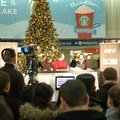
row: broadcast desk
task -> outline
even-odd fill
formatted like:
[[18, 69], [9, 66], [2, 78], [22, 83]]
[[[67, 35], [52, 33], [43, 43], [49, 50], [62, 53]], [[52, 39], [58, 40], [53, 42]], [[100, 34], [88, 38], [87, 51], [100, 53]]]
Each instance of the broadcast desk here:
[[58, 94], [58, 90], [56, 90], [56, 79], [55, 81], [56, 76], [75, 76], [75, 77], [80, 74], [89, 73], [94, 75], [95, 77], [95, 83], [96, 89], [99, 89], [98, 79], [97, 72], [94, 72], [94, 70], [82, 70], [80, 71], [53, 71], [47, 72], [49, 71], [40, 72], [37, 74], [36, 79], [38, 82], [44, 82], [52, 86], [52, 87], [54, 91], [53, 97], [52, 101], [56, 101], [57, 99]]

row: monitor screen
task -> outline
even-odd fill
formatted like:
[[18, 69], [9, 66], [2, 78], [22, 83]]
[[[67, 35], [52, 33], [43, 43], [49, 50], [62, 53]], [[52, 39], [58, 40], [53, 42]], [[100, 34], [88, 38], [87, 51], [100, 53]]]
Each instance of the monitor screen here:
[[26, 47], [22, 48], [21, 47], [21, 51], [24, 53], [28, 53], [29, 51], [30, 50]]
[[58, 90], [59, 90], [60, 86], [66, 82], [66, 81], [70, 80], [74, 80], [75, 78], [75, 76], [56, 76], [55, 79], [55, 89]]

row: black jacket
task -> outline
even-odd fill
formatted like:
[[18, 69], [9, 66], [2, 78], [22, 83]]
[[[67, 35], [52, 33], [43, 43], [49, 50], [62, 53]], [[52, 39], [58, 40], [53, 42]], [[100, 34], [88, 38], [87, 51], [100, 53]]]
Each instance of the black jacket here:
[[104, 112], [105, 107], [106, 107], [104, 102], [95, 98], [91, 96], [90, 95], [90, 99], [89, 108], [92, 109], [92, 108], [98, 111], [103, 112]]
[[104, 114], [100, 112], [93, 110], [83, 110], [79, 111], [74, 111], [66, 112], [58, 116], [55, 120], [106, 120], [106, 118]]
[[2, 95], [5, 99], [7, 104], [11, 109], [14, 115], [15, 119], [16, 120], [18, 120], [19, 116], [20, 117], [19, 113], [19, 109], [22, 104], [22, 102], [18, 100], [13, 98], [7, 93], [3, 91], [0, 91], [0, 95]]
[[76, 60], [73, 59], [70, 64], [70, 68], [71, 67], [75, 68], [76, 66]]
[[107, 108], [107, 101], [109, 89], [114, 85], [118, 84], [114, 82], [108, 82], [110, 83], [103, 84], [99, 90], [98, 93], [98, 99], [104, 102], [106, 106], [106, 110]]
[[20, 72], [15, 69], [14, 70], [14, 65], [12, 64], [5, 64], [5, 66], [1, 68], [0, 67], [0, 71], [4, 71], [8, 73], [10, 76], [11, 85], [10, 92], [9, 92], [12, 97], [19, 99], [21, 91], [24, 85], [24, 80], [23, 76]]

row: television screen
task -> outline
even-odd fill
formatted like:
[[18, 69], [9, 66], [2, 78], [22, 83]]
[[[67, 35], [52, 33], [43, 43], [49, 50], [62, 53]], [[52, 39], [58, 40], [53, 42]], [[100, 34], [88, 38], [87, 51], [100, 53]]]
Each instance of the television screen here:
[[59, 90], [60, 86], [66, 82], [66, 81], [70, 80], [74, 80], [75, 78], [75, 76], [56, 76], [55, 79], [55, 89], [58, 90]]

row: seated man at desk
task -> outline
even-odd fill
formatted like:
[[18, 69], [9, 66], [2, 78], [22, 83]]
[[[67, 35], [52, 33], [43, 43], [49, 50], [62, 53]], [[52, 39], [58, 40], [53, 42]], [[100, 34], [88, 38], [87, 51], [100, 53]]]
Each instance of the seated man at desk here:
[[66, 61], [64, 59], [65, 57], [63, 53], [61, 53], [58, 55], [58, 59], [54, 61], [54, 65], [56, 70], [67, 70], [68, 69], [68, 65]]
[[86, 69], [90, 68], [90, 65], [88, 61], [84, 58], [84, 54], [80, 54], [79, 57], [79, 59], [76, 63], [76, 67], [77, 67], [83, 70], [88, 70]]
[[43, 66], [41, 69], [41, 71], [56, 71], [54, 64], [53, 65], [51, 56], [46, 56], [46, 59], [42, 62], [42, 66]]

